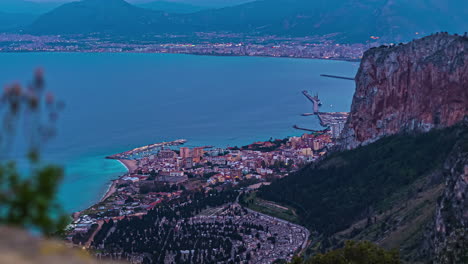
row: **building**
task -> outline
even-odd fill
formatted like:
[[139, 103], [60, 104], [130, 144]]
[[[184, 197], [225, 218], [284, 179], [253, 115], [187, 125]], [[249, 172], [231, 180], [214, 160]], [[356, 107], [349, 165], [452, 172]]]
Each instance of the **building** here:
[[183, 159], [185, 159], [189, 157], [192, 157], [192, 151], [187, 147], [181, 147], [180, 150], [180, 157]]
[[158, 176], [155, 180], [158, 181], [173, 183], [179, 183], [183, 182], [187, 180], [187, 176], [181, 171], [163, 171], [165, 172], [160, 172]]
[[182, 177], [184, 176], [184, 172], [180, 171], [170, 171], [169, 174], [170, 177]]
[[334, 138], [336, 139], [340, 137], [342, 131], [343, 131], [345, 123], [344, 122], [340, 122], [338, 123], [334, 123], [330, 125], [331, 132], [332, 138]]
[[177, 154], [173, 151], [169, 149], [163, 149], [158, 153], [158, 157], [162, 159], [173, 159], [177, 157]]
[[191, 169], [193, 166], [193, 158], [191, 157], [187, 157], [183, 159], [183, 165], [185, 169]]
[[313, 150], [316, 151], [317, 151], [323, 148], [324, 146], [322, 141], [317, 139], [316, 138], [313, 142]]
[[313, 152], [311, 148], [302, 148], [300, 151], [301, 155], [306, 156], [313, 156]]
[[198, 147], [193, 149], [193, 156], [194, 162], [200, 162], [200, 161], [202, 158], [204, 154], [204, 148], [202, 147]]
[[217, 165], [225, 165], [227, 164], [227, 160], [225, 156], [214, 156], [216, 157], [211, 157], [210, 160], [212, 164]]

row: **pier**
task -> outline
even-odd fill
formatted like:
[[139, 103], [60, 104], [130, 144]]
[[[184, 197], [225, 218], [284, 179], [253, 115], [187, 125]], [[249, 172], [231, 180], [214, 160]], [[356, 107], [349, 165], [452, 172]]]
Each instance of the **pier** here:
[[296, 125], [294, 125], [293, 128], [299, 130], [308, 131], [306, 132], [311, 132], [315, 135], [320, 135], [326, 133], [329, 129], [330, 128], [326, 128], [322, 130], [316, 130], [304, 128], [300, 127]]
[[322, 104], [317, 93], [315, 96], [311, 96], [305, 89], [303, 92], [302, 90], [303, 95], [313, 103], [313, 114], [317, 114], [319, 111], [319, 109]]
[[143, 157], [152, 155], [158, 152], [165, 147], [174, 146], [178, 146], [186, 143], [188, 141], [184, 139], [179, 139], [177, 140], [168, 142], [164, 142], [152, 144], [140, 147], [124, 152], [116, 154], [106, 157], [108, 159], [137, 159]]
[[[317, 93], [315, 96], [311, 96], [305, 89], [302, 93], [313, 103], [313, 107], [314, 113], [305, 113], [301, 116], [310, 116], [315, 115], [319, 120], [321, 126], [325, 128], [325, 131], [330, 131], [333, 138], [338, 138], [342, 131], [348, 118], [349, 114], [348, 112], [320, 112], [319, 109], [322, 104]], [[294, 125], [293, 128], [296, 129], [314, 133], [318, 132], [315, 130], [304, 128]], [[335, 76], [326, 76], [329, 77], [345, 79], [352, 79], [347, 77]]]
[[334, 75], [322, 74], [319, 76], [330, 78], [341, 79], [346, 80], [350, 80], [354, 81], [355, 79], [355, 78], [340, 76]]
[[296, 125], [293, 126], [294, 129], [306, 131], [311, 132], [319, 132], [318, 130], [314, 130], [305, 128], [302, 128]]

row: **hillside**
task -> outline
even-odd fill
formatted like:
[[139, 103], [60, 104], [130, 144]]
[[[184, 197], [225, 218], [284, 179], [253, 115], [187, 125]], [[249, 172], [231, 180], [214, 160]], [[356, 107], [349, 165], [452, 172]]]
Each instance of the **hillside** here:
[[197, 12], [205, 9], [209, 9], [206, 7], [198, 6], [185, 3], [172, 2], [166, 1], [153, 1], [155, 2], [151, 2], [138, 5], [139, 7], [153, 10], [158, 11], [163, 11], [168, 13], [177, 14], [185, 14]]
[[467, 63], [465, 53], [466, 38], [444, 34], [439, 34], [396, 47], [381, 47], [367, 52], [357, 75], [357, 85], [350, 116], [342, 137], [341, 146], [318, 163], [314, 163], [293, 174], [259, 190], [257, 196], [262, 199], [279, 203], [297, 214], [298, 221], [315, 233], [309, 253], [340, 247], [347, 240], [369, 240], [389, 249], [398, 248], [404, 261], [411, 263], [426, 263], [433, 259], [440, 263], [462, 263], [468, 259], [468, 127], [466, 71]]
[[319, 0], [315, 1], [303, 0], [261, 0], [224, 8], [204, 10], [189, 14], [163, 14], [142, 10], [123, 2], [123, 0], [86, 0], [81, 3], [66, 4], [43, 16], [34, 23], [29, 30], [35, 34], [77, 33], [101, 32], [119, 34], [130, 34], [130, 29], [142, 33], [192, 33], [198, 31], [226, 31], [253, 34], [271, 34], [297, 36], [334, 34], [336, 40], [343, 42], [365, 42], [372, 36], [378, 36], [389, 41], [402, 41], [411, 39], [417, 36], [439, 31], [464, 32], [468, 26], [468, 22], [465, 18], [468, 11], [468, 2], [463, 0], [453, 0], [448, 3], [442, 0], [416, 0], [409, 2], [402, 0]]
[[0, 0], [0, 11], [8, 13], [25, 13], [38, 15], [39, 14], [45, 13], [63, 4], [63, 2], [35, 2], [23, 0]]
[[468, 125], [444, 129], [422, 134], [409, 134], [397, 135], [382, 139], [367, 146], [348, 151], [335, 153], [317, 164], [313, 164], [296, 173], [260, 190], [258, 194], [261, 198], [277, 202], [295, 208], [301, 224], [323, 235], [321, 249], [339, 246], [344, 240], [351, 239], [371, 240], [389, 248], [400, 248], [404, 256], [413, 260], [419, 258], [424, 248], [423, 242], [425, 225], [429, 225], [435, 214], [436, 202], [444, 185], [443, 174], [443, 165], [457, 142], [468, 141]]
[[84, 0], [84, 1], [68, 3], [61, 6], [48, 13], [41, 16], [28, 28], [28, 32], [40, 34], [71, 34], [94, 33], [100, 33], [124, 35], [133, 35], [148, 32], [154, 32], [162, 30], [167, 23], [167, 19], [164, 17], [164, 13], [141, 8], [135, 6], [128, 3], [123, 0]]
[[[360, 4], [353, 6], [355, 1], [349, 0], [319, 0], [315, 1], [299, 0], [261, 0], [254, 2], [228, 8], [213, 10], [208, 10], [194, 14], [189, 18], [192, 24], [207, 25], [216, 30], [228, 30], [236, 32], [257, 32], [269, 34], [290, 35], [294, 36], [315, 35], [338, 34], [338, 39], [353, 42], [366, 41], [370, 36], [379, 34], [373, 23], [368, 23], [370, 20], [375, 18], [374, 11], [379, 6], [371, 1], [364, 1], [370, 4]], [[209, 30], [208, 26], [205, 30]]]
[[18, 28], [23, 27], [31, 23], [37, 18], [35, 15], [29, 14], [8, 13], [2, 12], [0, 11], [0, 31], [8, 31], [15, 30]]

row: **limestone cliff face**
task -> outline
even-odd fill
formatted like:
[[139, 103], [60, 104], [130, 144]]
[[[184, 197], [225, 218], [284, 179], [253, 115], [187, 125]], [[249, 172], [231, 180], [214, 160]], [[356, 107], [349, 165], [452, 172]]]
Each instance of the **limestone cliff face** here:
[[431, 231], [429, 238], [431, 245], [433, 257], [434, 263], [467, 263], [468, 259], [468, 162], [468, 137], [465, 135], [455, 147], [445, 164], [445, 175], [446, 183], [445, 190], [437, 206], [434, 226]]
[[403, 45], [375, 48], [370, 50], [365, 53], [356, 77], [356, 90], [353, 100], [350, 116], [341, 136], [341, 149], [350, 149], [373, 142], [384, 136], [406, 131], [427, 131], [433, 128], [450, 126], [462, 120], [468, 113], [468, 38], [460, 36], [453, 36], [443, 33], [439, 33]]

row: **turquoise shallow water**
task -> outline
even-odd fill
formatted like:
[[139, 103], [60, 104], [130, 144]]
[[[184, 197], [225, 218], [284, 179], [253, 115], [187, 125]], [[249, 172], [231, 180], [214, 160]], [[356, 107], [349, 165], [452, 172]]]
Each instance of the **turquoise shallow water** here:
[[24, 53], [2, 53], [0, 57], [0, 83], [4, 84], [19, 79], [24, 83], [29, 80], [34, 68], [40, 66], [45, 69], [48, 88], [66, 103], [66, 109], [61, 114], [58, 127], [58, 136], [43, 149], [47, 160], [65, 167], [66, 177], [61, 187], [60, 198], [66, 210], [70, 212], [85, 208], [100, 198], [106, 190], [110, 180], [125, 172], [125, 168], [118, 162], [104, 159], [108, 155], [142, 145], [181, 138], [188, 139], [188, 146], [206, 145], [227, 146], [243, 145], [257, 140], [264, 140], [302, 134], [291, 127], [295, 124], [310, 128], [319, 128], [316, 118], [299, 116], [305, 112], [311, 112], [311, 104], [300, 92], [305, 89], [314, 93], [318, 92], [323, 102], [322, 111], [349, 111], [355, 84], [350, 81], [319, 77], [322, 73], [349, 76], [354, 76], [359, 64], [349, 62], [314, 60], [247, 57], [219, 57], [161, 54]]

